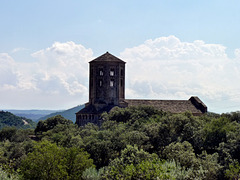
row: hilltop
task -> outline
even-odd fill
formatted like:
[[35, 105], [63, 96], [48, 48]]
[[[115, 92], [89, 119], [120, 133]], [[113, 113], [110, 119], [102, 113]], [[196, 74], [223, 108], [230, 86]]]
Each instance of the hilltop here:
[[0, 112], [0, 129], [5, 128], [3, 127], [10, 126], [15, 127], [21, 129], [34, 128], [36, 125], [36, 123], [31, 120], [24, 117], [20, 117], [13, 114], [9, 112], [1, 111]]
[[36, 121], [40, 118], [42, 117], [50, 114], [53, 113], [60, 111], [61, 110], [37, 110], [39, 109], [31, 110], [18, 110], [6, 109], [8, 110], [4, 110], [10, 112], [15, 115], [17, 116], [24, 117], [28, 119], [30, 119], [34, 121]]

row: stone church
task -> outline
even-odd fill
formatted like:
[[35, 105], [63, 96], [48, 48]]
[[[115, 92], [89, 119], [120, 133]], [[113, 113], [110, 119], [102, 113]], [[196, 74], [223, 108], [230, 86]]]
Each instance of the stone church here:
[[89, 62], [90, 66], [89, 91], [89, 102], [85, 104], [85, 106], [83, 109], [76, 113], [76, 122], [79, 126], [83, 126], [89, 122], [96, 124], [101, 124], [101, 114], [104, 112], [109, 112], [112, 108], [116, 106], [124, 108], [129, 106], [148, 105], [152, 106], [156, 108], [167, 112], [178, 113], [189, 111], [194, 115], [198, 116], [203, 114], [207, 112], [207, 107], [198, 97], [194, 96], [187, 100], [145, 100], [129, 99], [125, 99], [125, 62], [118, 58], [107, 52], [99, 57]]

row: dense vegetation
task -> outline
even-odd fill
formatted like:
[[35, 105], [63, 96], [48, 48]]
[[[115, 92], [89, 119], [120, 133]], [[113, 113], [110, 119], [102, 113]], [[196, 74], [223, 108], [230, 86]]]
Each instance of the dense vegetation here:
[[[85, 179], [83, 180], [98, 179], [238, 179], [240, 176], [240, 112], [219, 115], [215, 114], [209, 114], [199, 117], [194, 117], [191, 113], [177, 114], [166, 113], [147, 106], [145, 107], [115, 108], [109, 113], [104, 113], [102, 117], [104, 121], [100, 127], [93, 124], [88, 124], [84, 127], [78, 127], [70, 121], [60, 116], [56, 116], [39, 122], [35, 130], [19, 130], [12, 128], [5, 128], [0, 131], [1, 142], [0, 145], [0, 154], [1, 172], [13, 175], [20, 179]], [[28, 137], [33, 137], [39, 141], [33, 141]]]
[[9, 112], [1, 111], [0, 112], [0, 129], [1, 129], [7, 126], [13, 126], [17, 128], [25, 129], [30, 128], [34, 128], [36, 124], [32, 120], [22, 117], [17, 116]]

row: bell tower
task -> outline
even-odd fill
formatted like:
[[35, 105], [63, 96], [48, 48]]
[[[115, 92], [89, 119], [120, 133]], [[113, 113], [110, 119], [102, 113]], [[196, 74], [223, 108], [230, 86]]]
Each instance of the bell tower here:
[[125, 62], [118, 58], [107, 52], [106, 53], [89, 62], [89, 102], [85, 104], [85, 107], [76, 113], [76, 124], [80, 126], [84, 126], [88, 123], [93, 123], [100, 126], [103, 122], [102, 113], [105, 112], [110, 112], [113, 108], [117, 106], [122, 108], [134, 106], [145, 105], [151, 106], [162, 111], [176, 113], [180, 113], [188, 111], [192, 112], [193, 115], [201, 115], [207, 112], [207, 106], [196, 96], [192, 97], [188, 100], [147, 100], [125, 99]]
[[76, 124], [82, 126], [90, 122], [96, 124], [100, 125], [102, 121], [101, 116], [102, 112], [109, 112], [112, 108], [116, 106], [123, 107], [127, 107], [127, 103], [125, 101], [125, 62], [118, 58], [107, 52], [106, 53], [95, 59], [89, 62], [89, 102], [85, 104], [85, 107], [76, 113]]
[[125, 62], [118, 58], [107, 52], [101, 56], [89, 62], [90, 66], [89, 83], [89, 104], [94, 105], [98, 110], [108, 105], [119, 106], [121, 103], [125, 98]]

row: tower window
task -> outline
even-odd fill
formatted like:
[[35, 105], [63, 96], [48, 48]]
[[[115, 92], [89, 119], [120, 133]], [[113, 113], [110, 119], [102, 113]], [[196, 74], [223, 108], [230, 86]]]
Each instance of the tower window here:
[[102, 80], [99, 81], [99, 86], [102, 87]]
[[100, 69], [99, 71], [99, 75], [102, 76], [103, 76], [103, 69]]
[[114, 85], [114, 81], [112, 80], [110, 80], [110, 87], [113, 87]]
[[114, 76], [114, 69], [111, 69], [110, 72], [110, 76]]

